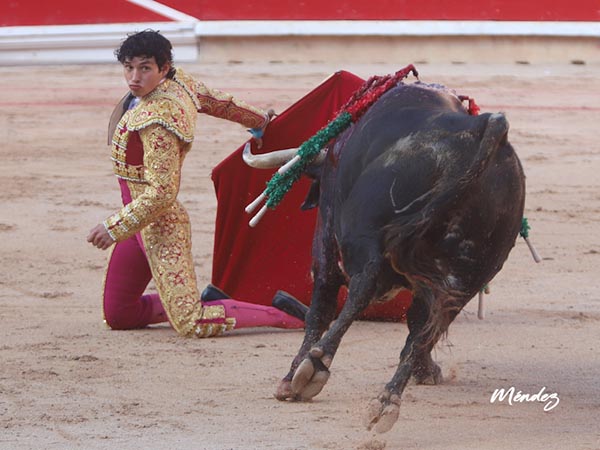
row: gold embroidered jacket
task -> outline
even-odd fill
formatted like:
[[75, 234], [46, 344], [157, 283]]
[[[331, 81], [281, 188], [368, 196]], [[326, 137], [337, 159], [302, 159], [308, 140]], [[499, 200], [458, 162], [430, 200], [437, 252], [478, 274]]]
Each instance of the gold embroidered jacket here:
[[141, 99], [138, 105], [123, 114], [117, 125], [112, 138], [112, 158], [114, 173], [125, 182], [131, 196], [131, 202], [102, 222], [115, 242], [124, 241], [140, 231], [157, 290], [172, 325], [180, 334], [204, 336], [217, 334], [234, 326], [233, 319], [226, 318], [222, 307], [202, 307], [197, 287], [191, 251], [191, 231], [187, 212], [177, 199], [183, 161], [192, 144], [196, 119], [199, 112], [237, 122], [249, 128], [259, 128], [267, 123], [268, 117], [264, 112], [237, 100], [230, 95], [207, 87], [178, 69], [175, 78], [166, 80], [150, 93]]

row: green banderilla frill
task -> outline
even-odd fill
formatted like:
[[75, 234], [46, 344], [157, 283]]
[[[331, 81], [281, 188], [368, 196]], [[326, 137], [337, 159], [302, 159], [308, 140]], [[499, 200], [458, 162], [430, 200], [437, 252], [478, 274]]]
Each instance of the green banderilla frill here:
[[541, 262], [541, 258], [532, 244], [529, 239], [529, 233], [530, 227], [528, 223], [527, 218], [523, 217], [521, 226], [520, 235], [525, 241], [528, 246], [534, 260], [537, 263]]
[[529, 237], [529, 233], [530, 227], [528, 223], [528, 221], [526, 217], [523, 217], [522, 220], [521, 228], [520, 232], [520, 236], [526, 239]]
[[298, 162], [283, 174], [277, 172], [267, 184], [265, 193], [268, 198], [266, 204], [268, 208], [273, 209], [279, 204], [285, 195], [291, 188], [294, 183], [301, 177], [306, 167], [332, 139], [336, 137], [352, 124], [352, 117], [350, 113], [346, 112], [342, 112], [326, 126], [320, 130], [312, 137], [303, 143], [300, 147], [297, 154], [301, 158]]

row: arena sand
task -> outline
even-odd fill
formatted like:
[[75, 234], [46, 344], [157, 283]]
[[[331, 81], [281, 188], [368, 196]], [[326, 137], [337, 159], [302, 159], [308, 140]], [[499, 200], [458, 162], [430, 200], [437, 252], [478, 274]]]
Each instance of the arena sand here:
[[[1, 107], [0, 230], [2, 265], [0, 272], [0, 449], [9, 449], [355, 449], [599, 449], [600, 361], [598, 357], [600, 245], [600, 148], [597, 137], [600, 97], [599, 67], [580, 65], [417, 65], [424, 81], [442, 83], [476, 99], [484, 112], [505, 111], [511, 124], [510, 138], [522, 160], [527, 176], [528, 195], [526, 205], [533, 240], [544, 261], [535, 265], [525, 243], [519, 239], [502, 271], [492, 283], [484, 322], [476, 319], [476, 300], [470, 303], [435, 350], [446, 381], [437, 387], [408, 385], [397, 425], [387, 434], [377, 435], [363, 428], [366, 405], [392, 376], [407, 332], [405, 324], [356, 322], [343, 340], [327, 387], [312, 403], [281, 403], [272, 396], [278, 381], [286, 372], [303, 336], [300, 331], [242, 330], [219, 338], [200, 340], [179, 338], [167, 325], [136, 331], [109, 331], [103, 326], [100, 293], [107, 255], [84, 242], [89, 229], [117, 208], [120, 201], [106, 146], [106, 124], [114, 104], [125, 90], [118, 64], [80, 66], [0, 67]], [[347, 69], [363, 77], [393, 72], [411, 61], [394, 64], [351, 65], [252, 63], [195, 64], [181, 65], [213, 87], [221, 88], [258, 105], [283, 110], [337, 69]], [[181, 197], [192, 217], [196, 268], [201, 287], [210, 281], [213, 228], [216, 203], [210, 178], [211, 168], [248, 137], [240, 126], [201, 116], [194, 148], [186, 161]], [[549, 411], [543, 411], [547, 402], [489, 402], [495, 389], [514, 387], [526, 394], [556, 394], [561, 402]]]

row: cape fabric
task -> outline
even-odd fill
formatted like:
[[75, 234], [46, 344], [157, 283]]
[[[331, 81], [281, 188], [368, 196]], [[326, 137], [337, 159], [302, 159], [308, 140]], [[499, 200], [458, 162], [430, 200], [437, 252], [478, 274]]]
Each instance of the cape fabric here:
[[[317, 218], [317, 208], [303, 212], [300, 208], [310, 187], [310, 180], [303, 176], [293, 187], [275, 209], [269, 209], [254, 229], [247, 224], [253, 215], [245, 213], [244, 208], [264, 190], [275, 170], [254, 169], [247, 166], [242, 159], [243, 145], [213, 169], [212, 176], [218, 203], [217, 208], [213, 260], [212, 283], [234, 298], [268, 306], [277, 290], [287, 291], [305, 304], [310, 305], [312, 289], [311, 262], [312, 239]], [[274, 119], [265, 132], [263, 147], [258, 151], [253, 145], [253, 153], [267, 153], [273, 150], [298, 147], [335, 117], [350, 97], [365, 81], [359, 77], [346, 71], [338, 71]], [[402, 320], [411, 302], [410, 293], [405, 292], [389, 302], [370, 306], [360, 318], [378, 320]], [[338, 297], [338, 312], [343, 305], [346, 293], [345, 287]]]

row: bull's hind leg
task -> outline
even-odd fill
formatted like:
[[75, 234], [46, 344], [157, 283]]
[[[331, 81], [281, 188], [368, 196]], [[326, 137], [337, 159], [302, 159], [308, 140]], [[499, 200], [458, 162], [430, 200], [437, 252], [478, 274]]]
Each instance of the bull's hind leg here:
[[414, 290], [412, 303], [407, 313], [407, 322], [409, 333], [404, 347], [401, 353], [398, 367], [391, 381], [386, 385], [384, 390], [369, 406], [367, 427], [381, 433], [389, 431], [398, 419], [402, 393], [411, 377], [414, 376], [417, 382], [423, 384], [437, 384], [441, 382], [441, 371], [438, 365], [431, 359], [431, 351], [439, 339], [443, 331], [431, 321], [432, 313], [431, 305], [436, 301], [433, 291], [428, 287], [422, 285]]
[[[419, 338], [424, 332], [431, 314], [428, 302], [422, 300], [424, 296], [417, 294], [411, 305], [411, 307], [407, 313], [407, 325], [409, 329], [409, 335], [401, 354], [401, 361], [407, 357], [412, 350], [412, 376], [417, 384], [436, 385], [442, 382], [441, 368], [432, 359], [431, 352], [439, 337], [433, 336], [429, 333], [426, 337]], [[426, 297], [431, 294], [425, 294]], [[416, 346], [414, 342], [416, 339]]]
[[310, 350], [308, 357], [304, 359], [296, 371], [292, 380], [292, 388], [299, 400], [310, 400], [320, 392], [329, 378], [329, 368], [343, 336], [353, 322], [368, 305], [375, 295], [376, 291], [378, 274], [382, 271], [383, 261], [378, 257], [366, 264], [362, 271], [352, 276], [349, 285], [348, 297], [340, 314], [329, 330], [325, 334]]

